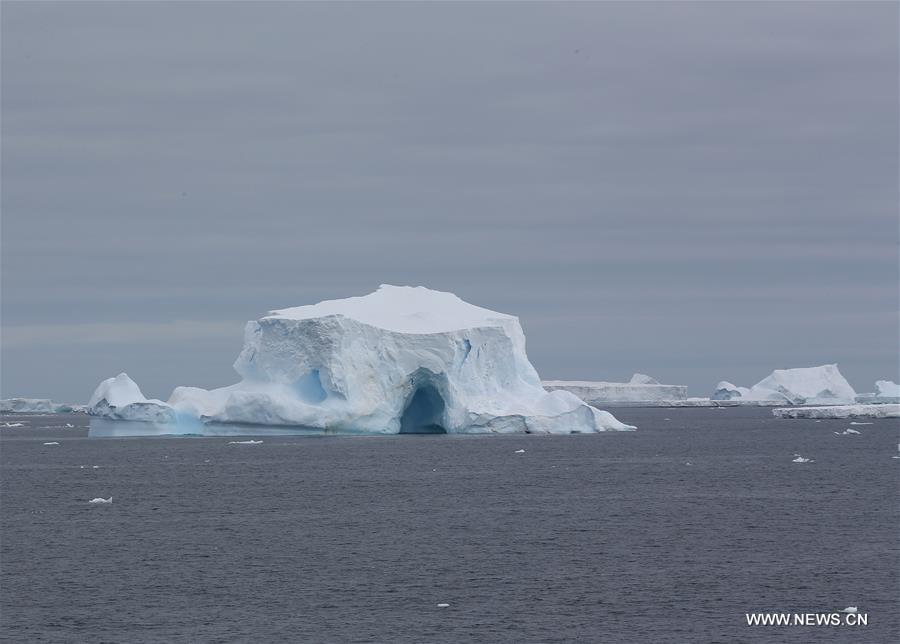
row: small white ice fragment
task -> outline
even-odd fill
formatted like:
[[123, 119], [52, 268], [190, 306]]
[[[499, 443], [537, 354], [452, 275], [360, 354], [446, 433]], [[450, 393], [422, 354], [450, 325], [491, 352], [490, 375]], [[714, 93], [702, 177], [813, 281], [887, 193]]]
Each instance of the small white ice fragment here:
[[261, 440], [246, 440], [244, 441], [229, 441], [228, 445], [229, 444], [241, 444], [254, 445], [263, 443], [263, 441]]
[[93, 499], [87, 502], [90, 504], [110, 504], [114, 501], [112, 496], [106, 499], [99, 497]]
[[101, 467], [97, 465], [93, 465], [92, 468], [93, 469], [98, 469]]
[[52, 442], [47, 442], [43, 443], [43, 445], [48, 446], [52, 446], [59, 445], [59, 442], [54, 441]]
[[815, 462], [811, 460], [811, 459], [803, 457], [802, 456], [798, 454], [794, 454], [795, 458], [791, 462], [798, 463], [802, 463]]
[[858, 612], [858, 607], [854, 606], [848, 606], [840, 611], [840, 612], [847, 613], [852, 613], [854, 614]]
[[449, 607], [449, 603], [439, 603], [438, 602], [437, 607], [444, 608]]
[[66, 426], [68, 428], [74, 428], [74, 425], [69, 423], [67, 423]]
[[9, 428], [16, 427], [20, 427], [24, 426], [24, 423], [14, 423], [6, 422], [4, 426]]
[[864, 422], [852, 421], [848, 424], [853, 425], [871, 425], [875, 423], [869, 422]]
[[518, 449], [520, 450], [515, 450], [514, 454], [515, 453], [525, 453], [525, 449]]

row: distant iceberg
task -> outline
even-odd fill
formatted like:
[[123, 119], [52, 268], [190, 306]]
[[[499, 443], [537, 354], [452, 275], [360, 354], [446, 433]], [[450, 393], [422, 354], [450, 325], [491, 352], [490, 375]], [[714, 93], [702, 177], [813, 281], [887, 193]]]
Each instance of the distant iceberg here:
[[861, 394], [856, 397], [856, 402], [866, 404], [877, 404], [881, 403], [892, 404], [896, 404], [900, 403], [900, 385], [892, 381], [880, 380], [875, 382], [875, 392]]
[[601, 406], [678, 406], [687, 399], [687, 387], [683, 385], [662, 385], [655, 379], [645, 374], [635, 373], [627, 383], [598, 381], [578, 381], [546, 380], [541, 383], [547, 391], [564, 391], [574, 394], [590, 405]]
[[830, 364], [815, 367], [787, 369], [778, 369], [762, 380], [749, 388], [739, 387], [727, 381], [719, 382], [710, 398], [714, 400], [726, 400], [738, 402], [760, 402], [795, 405], [830, 405], [852, 404], [856, 399], [856, 392], [840, 372], [836, 364]]
[[834, 419], [859, 418], [900, 418], [900, 404], [855, 404], [851, 405], [819, 406], [812, 406], [788, 408], [777, 408], [772, 410], [774, 415], [779, 418]]
[[233, 366], [243, 381], [221, 389], [176, 388], [167, 402], [146, 399], [138, 387], [125, 373], [101, 382], [91, 399], [88, 413], [104, 419], [144, 421], [157, 434], [160, 427], [175, 426], [173, 433], [211, 433], [212, 426], [237, 424], [294, 427], [339, 433], [578, 433], [635, 429], [565, 391], [546, 392], [525, 353], [525, 337], [517, 318], [468, 304], [454, 295], [423, 287], [382, 286], [372, 294], [276, 311], [246, 326], [243, 350]]
[[86, 408], [82, 405], [77, 405], [61, 403], [56, 403], [49, 399], [19, 398], [12, 398], [0, 400], [0, 413], [25, 413], [38, 414], [61, 413], [84, 412]]

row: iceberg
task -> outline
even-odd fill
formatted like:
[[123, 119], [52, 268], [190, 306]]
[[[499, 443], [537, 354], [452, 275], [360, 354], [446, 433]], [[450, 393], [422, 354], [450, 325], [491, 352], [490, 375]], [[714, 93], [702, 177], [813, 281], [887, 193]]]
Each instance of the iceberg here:
[[815, 367], [786, 369], [778, 369], [748, 389], [736, 386], [724, 380], [718, 384], [711, 398], [715, 400], [728, 400], [742, 402], [760, 402], [795, 405], [838, 405], [855, 403], [856, 393], [840, 372], [836, 364], [830, 364]]
[[727, 381], [720, 381], [717, 385], [711, 397], [711, 400], [732, 400], [744, 398], [747, 398], [750, 390], [745, 387], [740, 387]]
[[774, 415], [779, 418], [830, 419], [863, 418], [900, 418], [900, 404], [855, 404], [851, 405], [821, 406], [814, 406], [787, 408], [777, 408], [772, 410]]
[[138, 386], [124, 371], [115, 377], [106, 379], [100, 383], [89, 400], [87, 407], [89, 415], [100, 416], [114, 420], [130, 420], [160, 423], [175, 423], [175, 412], [169, 404], [155, 399], [147, 399], [143, 394]]
[[243, 380], [234, 385], [212, 390], [177, 386], [167, 402], [146, 399], [136, 384], [124, 373], [100, 383], [89, 404], [89, 414], [111, 420], [135, 420], [186, 427], [193, 433], [212, 433], [214, 425], [285, 426], [339, 433], [580, 433], [635, 429], [565, 391], [546, 392], [525, 352], [525, 337], [517, 317], [468, 304], [455, 295], [423, 288], [384, 285], [369, 295], [278, 310], [246, 325], [243, 349], [233, 366]]
[[543, 387], [548, 391], [565, 391], [573, 394], [590, 405], [635, 406], [676, 406], [687, 400], [687, 387], [682, 385], [664, 385], [646, 374], [635, 373], [628, 383], [596, 381], [574, 381], [552, 380], [543, 381]]
[[85, 411], [84, 406], [61, 403], [56, 403], [49, 399], [19, 398], [13, 398], [0, 400], [0, 413], [28, 413], [35, 414], [66, 413], [81, 412]]
[[892, 381], [880, 380], [875, 382], [875, 392], [861, 394], [856, 397], [856, 402], [866, 404], [891, 403], [896, 404], [900, 403], [900, 385]]

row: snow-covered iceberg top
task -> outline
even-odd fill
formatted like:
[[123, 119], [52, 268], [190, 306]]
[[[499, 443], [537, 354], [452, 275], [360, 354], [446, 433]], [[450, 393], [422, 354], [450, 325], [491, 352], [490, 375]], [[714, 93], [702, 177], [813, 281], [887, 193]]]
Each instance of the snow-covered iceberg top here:
[[775, 370], [768, 376], [750, 388], [740, 387], [726, 381], [720, 381], [711, 397], [714, 400], [771, 401], [797, 405], [851, 404], [855, 402], [856, 392], [839, 371], [836, 363], [816, 367]]
[[48, 399], [22, 398], [0, 399], [0, 412], [5, 413], [30, 413], [37, 414], [60, 413], [85, 412], [85, 407], [81, 405], [58, 403]]
[[117, 420], [140, 420], [152, 422], [170, 423], [175, 421], [175, 414], [170, 405], [159, 400], [146, 398], [136, 383], [125, 373], [120, 373], [118, 376], [101, 381], [88, 402], [88, 413], [97, 416], [102, 416]]
[[146, 399], [126, 374], [102, 382], [91, 399], [90, 414], [118, 419], [149, 420], [178, 424], [219, 423], [295, 426], [338, 432], [389, 433], [446, 433], [513, 432], [560, 433], [634, 429], [566, 392], [546, 392], [526, 355], [524, 334], [517, 318], [468, 304], [454, 295], [425, 288], [384, 285], [369, 295], [274, 311], [246, 326], [244, 346], [233, 367], [243, 379], [235, 385], [212, 390], [178, 386], [167, 403]]

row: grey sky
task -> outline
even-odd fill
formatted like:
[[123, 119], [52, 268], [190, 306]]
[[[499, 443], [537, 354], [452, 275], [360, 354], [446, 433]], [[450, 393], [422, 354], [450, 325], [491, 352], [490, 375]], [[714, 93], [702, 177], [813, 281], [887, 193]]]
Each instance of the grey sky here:
[[775, 368], [837, 362], [858, 391], [871, 390], [874, 379], [898, 376], [898, 5], [894, 3], [442, 3], [2, 3], [2, 397], [25, 395], [84, 402], [100, 379], [126, 369], [148, 394], [165, 398], [175, 385], [219, 386], [237, 380], [230, 366], [240, 349], [242, 323], [272, 309], [369, 292], [380, 283], [417, 284], [454, 292], [470, 302], [521, 316], [532, 361], [546, 379], [624, 379], [639, 370], [706, 396], [720, 378], [751, 385]]

